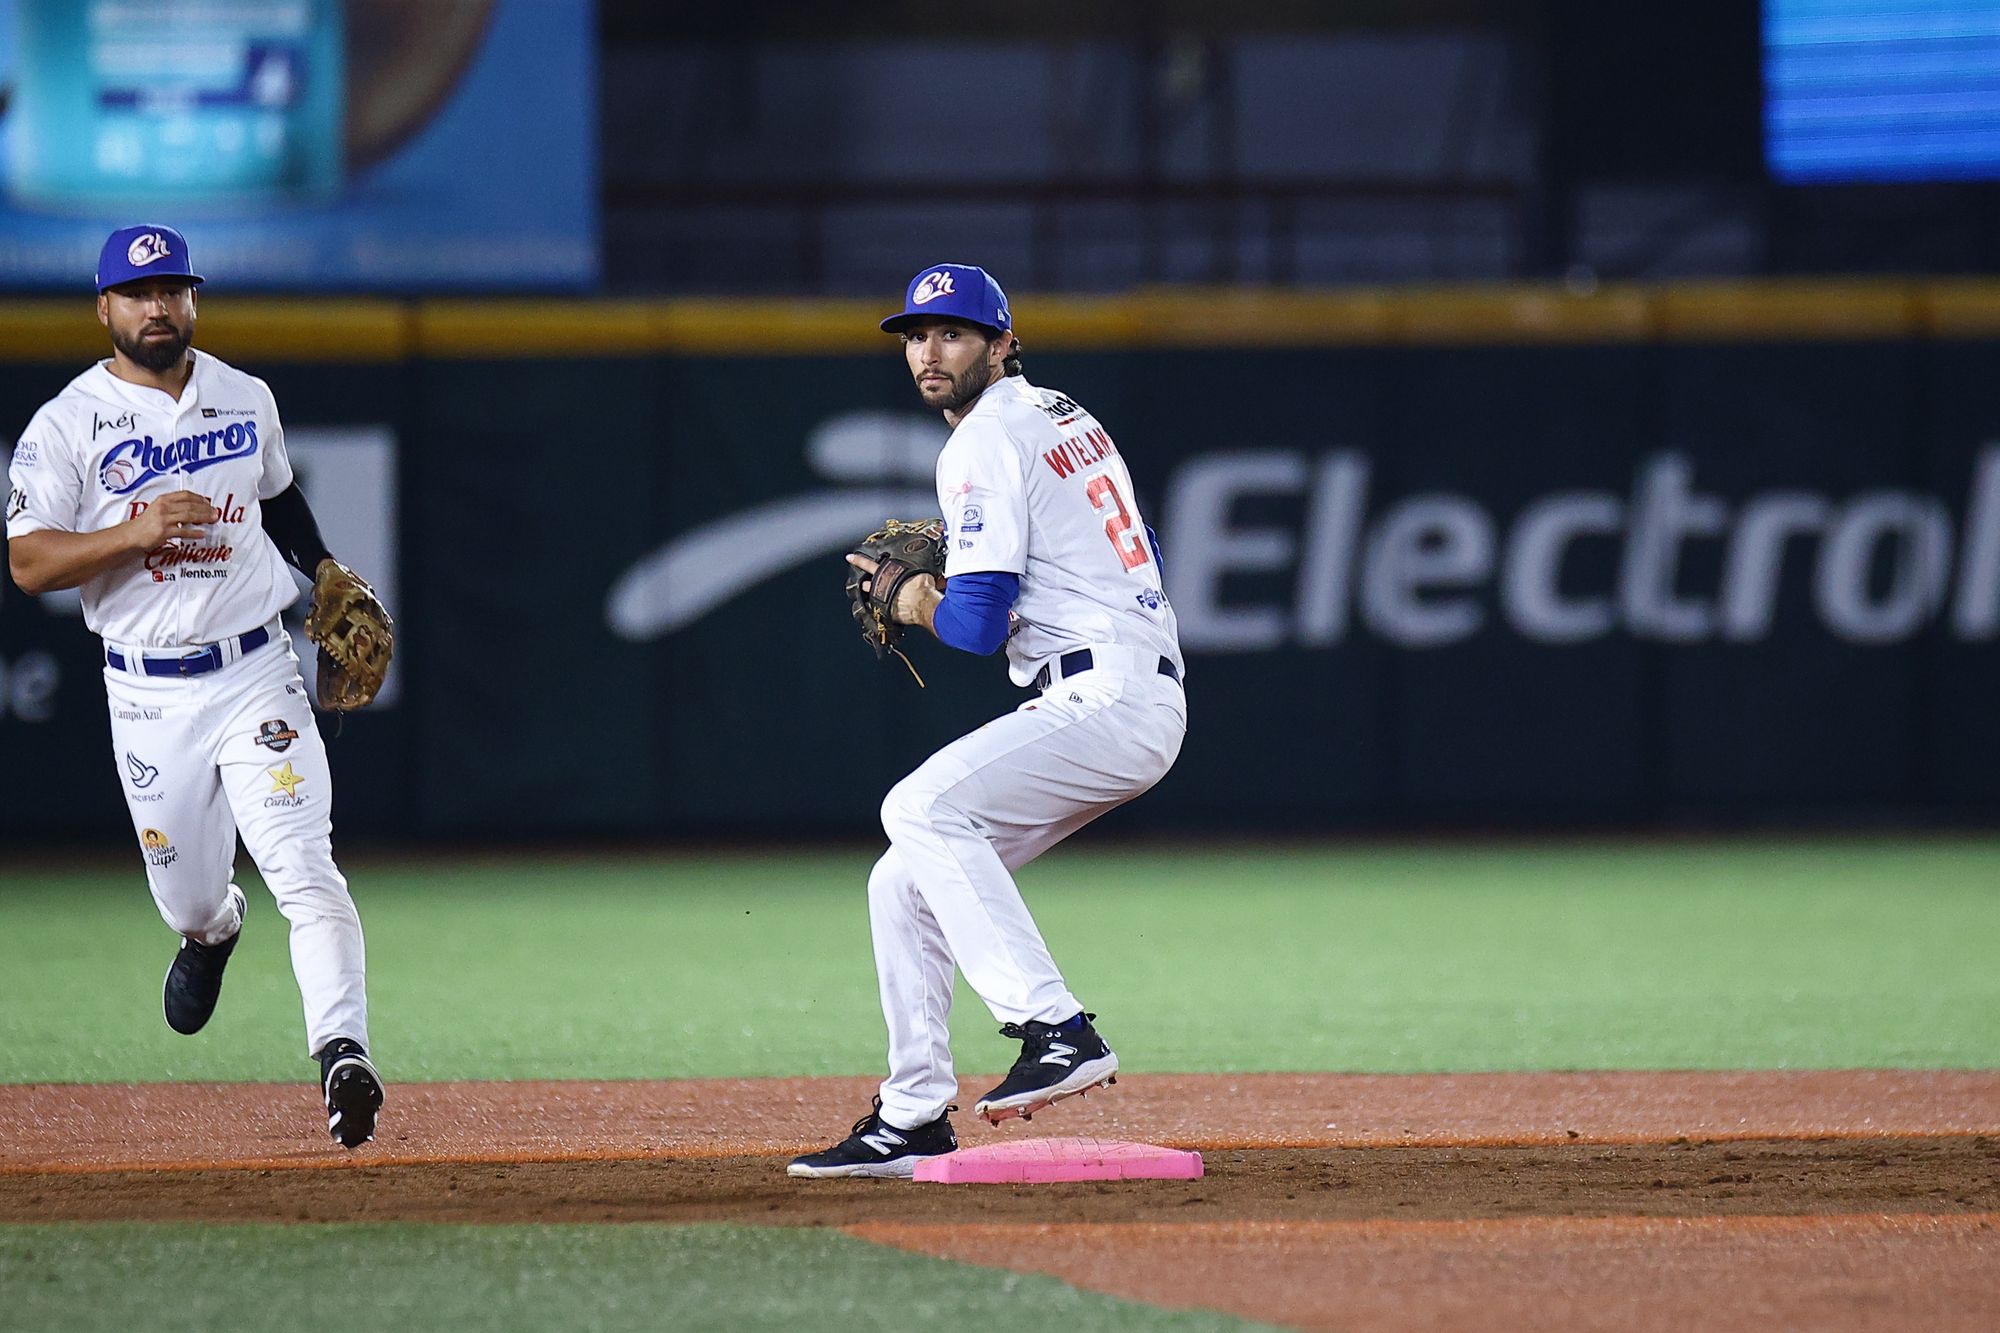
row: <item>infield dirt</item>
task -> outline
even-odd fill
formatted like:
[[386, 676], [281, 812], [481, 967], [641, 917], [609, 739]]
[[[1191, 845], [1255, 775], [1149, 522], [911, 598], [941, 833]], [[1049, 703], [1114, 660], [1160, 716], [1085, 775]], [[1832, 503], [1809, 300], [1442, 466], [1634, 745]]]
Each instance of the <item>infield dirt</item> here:
[[1039, 1271], [1122, 1296], [1306, 1326], [1349, 1329], [1966, 1328], [2000, 1327], [2000, 1073], [1863, 1071], [1849, 1073], [1130, 1077], [1108, 1093], [996, 1129], [958, 1117], [968, 1145], [1018, 1133], [1136, 1138], [1204, 1152], [1205, 1179], [1006, 1187], [788, 1179], [784, 1158], [838, 1137], [868, 1103], [864, 1079], [393, 1085], [379, 1142], [349, 1155], [321, 1140], [312, 1088], [286, 1085], [21, 1085], [0, 1087], [10, 1140], [0, 1151], [0, 1221], [461, 1222], [729, 1222], [840, 1227], [869, 1240], [984, 1265]]

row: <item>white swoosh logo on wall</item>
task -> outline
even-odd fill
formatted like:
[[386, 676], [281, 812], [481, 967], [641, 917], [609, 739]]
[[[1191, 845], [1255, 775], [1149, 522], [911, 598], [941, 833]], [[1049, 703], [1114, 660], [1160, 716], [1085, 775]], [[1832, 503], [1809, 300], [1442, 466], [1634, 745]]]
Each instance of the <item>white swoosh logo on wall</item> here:
[[695, 529], [640, 560], [612, 585], [605, 606], [612, 631], [628, 641], [645, 641], [679, 630], [751, 588], [812, 558], [845, 551], [888, 518], [928, 515], [936, 510], [936, 494], [926, 489], [858, 489], [823, 492], [768, 502]]

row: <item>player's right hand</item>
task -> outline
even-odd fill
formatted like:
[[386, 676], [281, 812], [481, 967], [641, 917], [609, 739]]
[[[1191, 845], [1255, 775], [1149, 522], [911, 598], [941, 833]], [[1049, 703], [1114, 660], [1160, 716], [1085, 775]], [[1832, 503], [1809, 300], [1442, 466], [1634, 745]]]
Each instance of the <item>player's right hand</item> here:
[[165, 543], [175, 541], [198, 541], [206, 535], [208, 525], [215, 514], [215, 506], [208, 496], [181, 489], [153, 500], [144, 511], [129, 521], [135, 546], [142, 551], [149, 551]]

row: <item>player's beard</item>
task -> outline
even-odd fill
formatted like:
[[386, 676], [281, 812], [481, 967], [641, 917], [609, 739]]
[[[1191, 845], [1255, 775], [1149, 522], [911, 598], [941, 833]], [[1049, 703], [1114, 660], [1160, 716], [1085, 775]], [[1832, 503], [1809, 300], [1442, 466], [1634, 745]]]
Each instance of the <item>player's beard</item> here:
[[[168, 320], [150, 320], [129, 338], [113, 332], [113, 342], [117, 350], [134, 363], [153, 373], [162, 373], [178, 365], [186, 356], [191, 340], [191, 330], [181, 329]], [[172, 333], [172, 338], [150, 342], [145, 335], [150, 331], [163, 328]]]
[[926, 406], [949, 414], [958, 414], [977, 399], [993, 381], [993, 373], [983, 361], [967, 368], [961, 376], [954, 376], [942, 371], [928, 372], [945, 374], [951, 386], [941, 397], [933, 398], [920, 387]]

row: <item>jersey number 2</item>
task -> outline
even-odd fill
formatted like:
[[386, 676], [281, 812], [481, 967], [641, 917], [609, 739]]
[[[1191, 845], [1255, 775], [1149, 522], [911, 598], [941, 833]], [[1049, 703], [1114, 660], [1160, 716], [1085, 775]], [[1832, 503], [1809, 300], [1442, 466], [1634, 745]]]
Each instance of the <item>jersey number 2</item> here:
[[1105, 516], [1105, 531], [1126, 570], [1136, 569], [1148, 561], [1144, 535], [1136, 530], [1132, 517], [1110, 474], [1098, 474], [1088, 480], [1086, 494], [1096, 512]]

